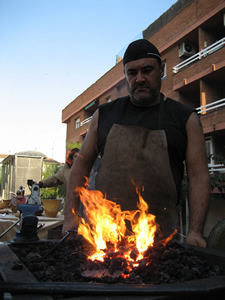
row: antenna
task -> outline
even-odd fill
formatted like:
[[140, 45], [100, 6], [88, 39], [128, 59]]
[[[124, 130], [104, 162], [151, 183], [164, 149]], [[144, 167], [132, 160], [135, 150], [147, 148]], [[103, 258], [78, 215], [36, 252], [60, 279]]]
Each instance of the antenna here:
[[52, 152], [52, 157], [53, 159], [54, 151], [54, 143], [53, 141]]

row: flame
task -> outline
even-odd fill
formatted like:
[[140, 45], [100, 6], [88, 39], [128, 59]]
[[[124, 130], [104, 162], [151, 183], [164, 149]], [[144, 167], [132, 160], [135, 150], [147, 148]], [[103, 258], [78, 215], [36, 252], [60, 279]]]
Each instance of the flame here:
[[100, 259], [104, 254], [103, 250], [107, 249], [107, 243], [113, 244], [115, 249], [120, 240], [124, 237], [126, 229], [125, 221], [123, 217], [123, 213], [119, 205], [114, 202], [105, 199], [100, 191], [96, 191], [88, 190], [82, 187], [81, 187], [79, 191], [81, 201], [84, 206], [86, 211], [87, 221], [82, 218], [78, 228], [78, 234], [83, 235], [85, 239], [89, 241], [94, 247], [96, 251], [95, 257], [100, 256]]
[[[135, 211], [134, 212], [131, 216], [132, 218], [130, 219], [132, 230], [135, 234], [134, 238], [136, 243], [136, 248], [138, 249], [139, 253], [138, 259], [139, 259], [143, 258], [142, 253], [147, 250], [149, 246], [153, 246], [154, 242], [155, 234], [158, 227], [158, 225], [155, 220], [157, 218], [153, 215], [148, 213], [148, 204], [147, 204], [139, 193], [139, 201], [136, 206], [140, 209]], [[134, 217], [138, 214], [138, 218]]]
[[162, 240], [161, 242], [165, 247], [169, 242], [170, 241], [171, 241], [173, 237], [177, 234], [177, 229], [174, 229], [173, 233], [168, 237]]
[[[130, 261], [132, 258], [135, 262], [143, 257], [143, 253], [147, 250], [149, 246], [153, 246], [156, 232], [159, 228], [159, 225], [155, 222], [156, 217], [153, 215], [148, 213], [148, 205], [139, 193], [139, 201], [137, 204], [137, 210], [131, 211], [122, 211], [120, 205], [112, 201], [106, 199], [100, 191], [89, 190], [84, 187], [81, 187], [76, 190], [78, 193], [81, 201], [85, 208], [86, 220], [81, 217], [78, 229], [78, 234], [82, 235], [93, 247], [95, 252], [93, 255], [88, 257], [90, 259], [103, 261], [109, 248], [110, 243], [110, 249], [116, 252], [120, 243], [123, 242], [126, 246], [123, 252], [123, 257]], [[126, 226], [126, 220], [130, 221], [132, 232], [128, 235], [127, 233], [129, 232]], [[174, 236], [164, 240], [165, 244]]]

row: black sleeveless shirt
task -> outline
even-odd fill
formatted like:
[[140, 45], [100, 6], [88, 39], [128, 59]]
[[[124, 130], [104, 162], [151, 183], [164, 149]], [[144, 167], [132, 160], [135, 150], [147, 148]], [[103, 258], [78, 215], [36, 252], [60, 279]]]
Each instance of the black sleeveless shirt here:
[[164, 101], [163, 110], [162, 128], [159, 128], [159, 122], [160, 104], [148, 107], [143, 107], [135, 106], [130, 100], [129, 96], [125, 97], [119, 98], [109, 103], [103, 104], [99, 106], [98, 137], [98, 150], [102, 157], [104, 154], [104, 149], [106, 142], [107, 136], [113, 124], [139, 126], [150, 129], [155, 130], [163, 129], [166, 134], [168, 146], [168, 151], [172, 173], [177, 188], [178, 196], [180, 198], [181, 186], [184, 170], [184, 165], [187, 143], [186, 122], [190, 116], [195, 110], [172, 99], [168, 98]]

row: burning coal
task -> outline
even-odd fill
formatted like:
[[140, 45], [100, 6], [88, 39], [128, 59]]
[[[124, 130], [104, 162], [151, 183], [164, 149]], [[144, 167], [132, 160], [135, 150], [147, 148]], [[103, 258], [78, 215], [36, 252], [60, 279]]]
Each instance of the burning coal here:
[[[89, 190], [83, 187], [77, 189], [80, 199], [84, 206], [87, 219], [80, 218], [80, 224], [78, 228], [78, 234], [82, 235], [93, 247], [94, 251], [94, 254], [90, 255], [88, 259], [102, 261], [111, 253], [120, 253], [120, 255], [128, 260], [133, 260], [137, 261], [144, 258], [143, 253], [151, 246], [153, 246], [155, 239], [157, 233], [157, 238], [162, 238], [162, 234], [160, 230], [160, 226], [155, 221], [156, 217], [153, 215], [148, 213], [148, 205], [138, 192], [139, 200], [137, 204], [137, 210], [131, 211], [122, 211], [120, 205], [106, 199], [100, 191]], [[172, 239], [176, 233], [176, 229], [173, 234], [166, 240], [162, 240], [161, 243], [165, 244]], [[127, 221], [131, 225], [131, 231], [127, 227]]]

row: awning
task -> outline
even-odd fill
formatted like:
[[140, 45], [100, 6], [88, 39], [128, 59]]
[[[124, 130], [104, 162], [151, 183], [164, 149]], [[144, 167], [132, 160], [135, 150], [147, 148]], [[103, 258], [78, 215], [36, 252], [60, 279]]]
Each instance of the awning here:
[[95, 106], [95, 100], [93, 101], [88, 105], [83, 109], [86, 110], [93, 106], [94, 104]]

